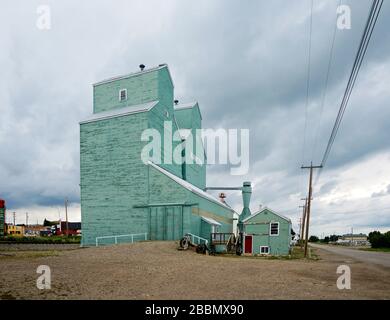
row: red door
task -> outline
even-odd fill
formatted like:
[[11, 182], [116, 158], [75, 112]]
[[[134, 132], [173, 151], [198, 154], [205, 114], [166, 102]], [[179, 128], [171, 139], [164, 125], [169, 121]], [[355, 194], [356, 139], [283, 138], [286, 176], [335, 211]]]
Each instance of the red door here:
[[252, 235], [246, 235], [245, 238], [245, 252], [243, 253], [250, 253], [251, 255], [252, 251]]

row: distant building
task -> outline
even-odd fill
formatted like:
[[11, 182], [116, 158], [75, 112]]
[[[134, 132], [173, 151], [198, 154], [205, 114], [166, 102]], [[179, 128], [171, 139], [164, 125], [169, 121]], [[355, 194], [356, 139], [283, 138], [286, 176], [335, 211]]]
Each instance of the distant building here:
[[68, 222], [68, 225], [66, 221], [50, 221], [45, 219], [44, 224], [46, 226], [51, 228], [51, 233], [55, 235], [67, 235], [65, 234], [73, 235], [77, 235], [81, 233], [81, 222]]
[[77, 235], [81, 233], [81, 222], [68, 222], [68, 233], [67, 230], [67, 225], [65, 221], [61, 221], [61, 225], [60, 234], [62, 234]]
[[346, 234], [342, 236], [342, 240], [357, 241], [366, 241], [368, 237], [366, 236], [368, 235], [360, 233], [358, 234]]
[[5, 209], [6, 211], [5, 205], [5, 201], [1, 199], [0, 200], [0, 237], [3, 237], [5, 234], [6, 233], [5, 228]]
[[27, 225], [29, 226], [25, 226], [25, 235], [33, 236], [36, 235], [40, 235], [40, 232], [45, 230], [48, 228], [42, 225]]
[[340, 239], [338, 239], [336, 243], [341, 245], [358, 246], [362, 246], [369, 245], [369, 243], [367, 235], [360, 233], [358, 234], [347, 234], [343, 235]]
[[21, 225], [16, 225], [6, 224], [6, 234], [10, 236], [17, 237], [23, 237], [25, 232], [25, 227]]
[[266, 207], [251, 215], [242, 221], [243, 225], [243, 240], [244, 246], [243, 251], [245, 254], [284, 255], [288, 255], [290, 250], [291, 240], [291, 221], [289, 218], [285, 217]]

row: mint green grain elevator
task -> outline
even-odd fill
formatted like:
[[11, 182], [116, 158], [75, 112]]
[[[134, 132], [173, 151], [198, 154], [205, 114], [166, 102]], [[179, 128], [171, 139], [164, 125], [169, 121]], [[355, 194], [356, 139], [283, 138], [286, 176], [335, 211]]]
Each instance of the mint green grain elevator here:
[[[164, 64], [146, 70], [142, 64], [138, 72], [101, 81], [93, 85], [93, 113], [86, 119], [80, 122], [80, 176], [82, 231], [82, 245], [86, 246], [100, 244], [110, 244], [129, 241], [140, 235], [139, 240], [177, 240], [189, 233], [208, 239], [211, 232], [232, 232], [233, 209], [204, 191], [206, 184], [206, 170], [205, 163], [200, 164], [155, 162], [151, 161], [145, 163], [141, 158], [141, 154], [148, 142], [141, 138], [146, 129], [153, 129], [161, 135], [162, 141], [169, 140], [170, 144], [162, 143], [159, 151], [162, 159], [168, 154], [172, 154], [178, 145], [190, 138], [182, 137], [180, 141], [173, 139], [174, 133], [184, 129], [194, 132], [202, 127], [202, 116], [197, 102], [182, 104], [174, 103], [174, 86], [168, 66]], [[171, 131], [164, 130], [166, 122], [171, 125]], [[188, 151], [183, 147], [183, 154]]]

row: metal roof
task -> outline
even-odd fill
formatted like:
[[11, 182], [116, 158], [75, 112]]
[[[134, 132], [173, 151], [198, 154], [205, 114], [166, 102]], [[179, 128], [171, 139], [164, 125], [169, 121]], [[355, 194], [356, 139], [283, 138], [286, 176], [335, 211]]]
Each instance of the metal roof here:
[[267, 207], [265, 207], [259, 211], [254, 213], [248, 217], [243, 220], [242, 222], [244, 223], [249, 220], [258, 215], [259, 214], [260, 214], [266, 210], [267, 210], [283, 219], [291, 223], [291, 219], [280, 214]]
[[199, 106], [197, 101], [194, 101], [192, 102], [176, 105], [174, 105], [174, 111], [178, 112], [179, 111], [190, 109], [194, 108], [196, 105], [201, 119], [202, 119], [202, 117]]
[[201, 215], [201, 219], [208, 223], [212, 225], [221, 226], [221, 223], [220, 223], [215, 220], [214, 219], [202, 216]]
[[127, 115], [132, 114], [149, 111], [160, 101], [152, 101], [143, 104], [133, 105], [128, 106], [106, 111], [93, 114], [88, 118], [80, 122], [80, 124], [81, 124], [102, 120], [104, 120]]
[[200, 196], [221, 206], [227, 209], [232, 212], [235, 212], [232, 208], [224, 204], [214, 197], [189, 182], [182, 179], [173, 174], [157, 165], [150, 161], [148, 161], [148, 165], [150, 165], [156, 169], [176, 182], [188, 190]]
[[163, 68], [167, 68], [169, 76], [171, 80], [173, 86], [174, 86], [173, 82], [172, 77], [169, 70], [168, 65], [164, 63], [165, 64], [160, 64], [159, 66], [146, 69], [142, 71], [139, 71], [131, 73], [124, 75], [113, 77], [94, 83], [93, 86], [97, 86], [103, 84], [119, 80], [125, 79], [143, 74], [151, 72], [162, 69]]
[[174, 109], [176, 110], [187, 109], [192, 108], [198, 103], [195, 101], [191, 102], [182, 104], [174, 105]]

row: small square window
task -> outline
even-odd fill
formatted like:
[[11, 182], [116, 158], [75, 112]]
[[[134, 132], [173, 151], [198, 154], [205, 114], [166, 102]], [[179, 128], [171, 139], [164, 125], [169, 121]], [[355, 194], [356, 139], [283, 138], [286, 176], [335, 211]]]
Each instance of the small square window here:
[[122, 101], [126, 101], [127, 99], [127, 89], [121, 89], [119, 92], [119, 100]]
[[269, 254], [269, 247], [267, 246], [260, 246], [260, 254]]

